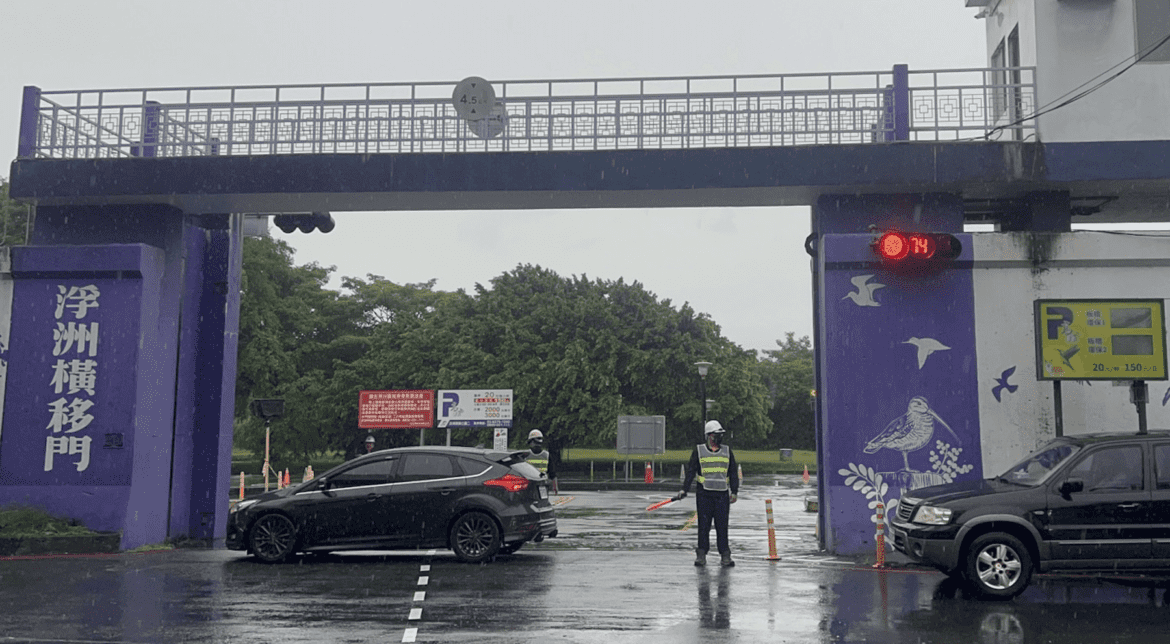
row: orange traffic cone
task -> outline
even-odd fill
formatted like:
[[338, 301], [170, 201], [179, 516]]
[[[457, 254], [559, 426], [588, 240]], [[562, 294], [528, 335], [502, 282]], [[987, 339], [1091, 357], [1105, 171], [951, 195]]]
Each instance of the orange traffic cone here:
[[283, 486], [288, 487], [291, 483], [290, 471], [287, 467], [283, 476]]
[[804, 466], [804, 470], [802, 478], [804, 484], [808, 485], [810, 482], [810, 476], [808, 471], [807, 464]]
[[650, 484], [654, 482], [653, 469], [651, 462], [646, 462], [645, 466], [645, 470], [644, 479], [645, 483]]

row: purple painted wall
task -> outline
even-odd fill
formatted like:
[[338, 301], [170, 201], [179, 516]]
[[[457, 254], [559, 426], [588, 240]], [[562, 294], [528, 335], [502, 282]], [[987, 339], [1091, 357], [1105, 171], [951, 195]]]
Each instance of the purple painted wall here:
[[[195, 538], [221, 544], [226, 528], [236, 361], [241, 258], [239, 217], [185, 215], [169, 206], [69, 207], [40, 206], [30, 246], [14, 253], [14, 310], [6, 404], [10, 405], [0, 435], [0, 503], [20, 502], [76, 519], [97, 530], [121, 531], [124, 549], [172, 538]], [[99, 307], [86, 307], [86, 318], [71, 319], [70, 296], [95, 292]], [[69, 384], [90, 384], [84, 379], [96, 370], [91, 387], [70, 389]], [[96, 320], [97, 355], [90, 356], [91, 346]], [[57, 294], [66, 299], [58, 319]], [[54, 460], [46, 471], [46, 449]], [[90, 462], [82, 463], [88, 445]]]
[[961, 224], [961, 205], [945, 196], [916, 197], [836, 198], [820, 204], [824, 226], [818, 245], [818, 426], [822, 533], [827, 549], [840, 554], [859, 554], [875, 551], [874, 508], [879, 501], [892, 513], [903, 491], [954, 480], [982, 476], [975, 348], [974, 303], [968, 234], [966, 249], [950, 268], [930, 274], [901, 275], [878, 264], [871, 246], [875, 233], [861, 233], [871, 222], [884, 229], [948, 231]]
[[158, 421], [171, 411], [154, 403], [151, 390], [161, 375], [153, 359], [161, 338], [156, 324], [166, 263], [163, 250], [142, 244], [16, 248], [13, 257], [14, 301], [9, 358], [10, 377], [6, 390], [4, 426], [0, 439], [0, 503], [29, 503], [80, 520], [93, 529], [123, 532], [123, 543], [160, 541], [165, 534], [170, 445], [169, 432], [159, 430]]

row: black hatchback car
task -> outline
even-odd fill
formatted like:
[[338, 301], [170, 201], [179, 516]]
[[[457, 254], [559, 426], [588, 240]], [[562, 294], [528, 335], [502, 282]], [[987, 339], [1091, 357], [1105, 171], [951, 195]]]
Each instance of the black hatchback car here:
[[1063, 437], [1050, 441], [996, 478], [920, 488], [901, 498], [891, 525], [895, 548], [915, 560], [964, 579], [978, 595], [1009, 598], [1023, 592], [1035, 570], [1125, 571], [1170, 571], [1170, 431], [1152, 431], [1147, 434], [1098, 434]]
[[548, 499], [548, 478], [523, 460], [525, 452], [505, 452], [480, 449], [438, 446], [391, 449], [370, 453], [343, 464], [311, 480], [239, 502], [231, 511], [227, 529], [227, 548], [247, 551], [265, 562], [280, 562], [297, 552], [323, 552], [364, 549], [450, 548], [463, 561], [480, 562], [518, 550], [525, 543], [557, 535], [556, 515]]

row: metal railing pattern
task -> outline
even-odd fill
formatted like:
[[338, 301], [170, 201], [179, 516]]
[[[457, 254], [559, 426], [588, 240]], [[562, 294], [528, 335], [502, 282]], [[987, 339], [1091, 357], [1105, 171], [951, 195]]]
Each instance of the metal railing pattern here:
[[[1035, 122], [1021, 117], [1035, 111], [1034, 68], [940, 70], [893, 72], [495, 82], [496, 104], [486, 119], [467, 121], [457, 114], [451, 97], [456, 84], [449, 82], [45, 91], [27, 87], [19, 156], [48, 158], [177, 157], [220, 155], [447, 153], [533, 151], [678, 149], [882, 143], [896, 140], [937, 141], [1007, 137], [1021, 140], [1035, 136]], [[907, 125], [899, 131], [899, 114], [903, 114]]]

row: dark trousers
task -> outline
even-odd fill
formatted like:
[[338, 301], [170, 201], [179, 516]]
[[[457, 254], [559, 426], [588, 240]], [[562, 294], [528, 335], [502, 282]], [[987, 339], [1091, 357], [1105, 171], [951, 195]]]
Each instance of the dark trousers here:
[[696, 496], [696, 503], [698, 515], [698, 550], [704, 553], [710, 551], [709, 533], [713, 519], [715, 525], [718, 553], [723, 554], [730, 554], [730, 550], [728, 538], [728, 522], [730, 501], [728, 492], [711, 492], [697, 491]]

